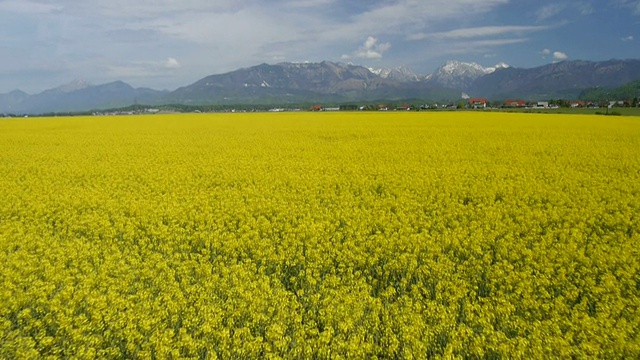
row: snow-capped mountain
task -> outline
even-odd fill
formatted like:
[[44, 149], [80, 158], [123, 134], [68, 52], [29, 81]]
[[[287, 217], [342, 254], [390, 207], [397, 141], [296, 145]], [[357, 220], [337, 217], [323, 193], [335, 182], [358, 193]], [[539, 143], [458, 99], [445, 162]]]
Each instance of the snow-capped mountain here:
[[386, 78], [389, 74], [391, 71], [391, 69], [387, 68], [376, 68], [368, 67], [367, 69], [372, 73], [383, 78]]
[[507, 64], [503, 62], [500, 62], [492, 67], [484, 68], [490, 73], [492, 73], [500, 69], [506, 69], [511, 67]]
[[402, 82], [408, 82], [419, 81], [420, 77], [408, 68], [404, 66], [400, 66], [394, 69], [386, 68], [377, 69], [369, 67], [368, 70], [382, 78]]
[[427, 81], [431, 81], [443, 86], [451, 88], [465, 90], [476, 80], [481, 77], [495, 72], [500, 69], [510, 68], [506, 63], [500, 63], [492, 67], [488, 67], [486, 68], [476, 63], [470, 63], [453, 60], [448, 61], [435, 71], [432, 75], [427, 77]]

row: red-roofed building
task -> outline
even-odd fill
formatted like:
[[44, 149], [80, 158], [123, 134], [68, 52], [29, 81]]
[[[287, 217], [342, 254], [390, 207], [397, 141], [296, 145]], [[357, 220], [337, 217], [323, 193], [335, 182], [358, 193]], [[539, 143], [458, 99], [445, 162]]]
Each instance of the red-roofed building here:
[[486, 108], [486, 103], [487, 103], [486, 99], [482, 98], [470, 98], [469, 101], [470, 107], [475, 108]]
[[504, 104], [506, 108], [507, 107], [524, 107], [526, 106], [526, 102], [523, 100], [518, 100], [508, 99], [510, 100], [506, 100]]

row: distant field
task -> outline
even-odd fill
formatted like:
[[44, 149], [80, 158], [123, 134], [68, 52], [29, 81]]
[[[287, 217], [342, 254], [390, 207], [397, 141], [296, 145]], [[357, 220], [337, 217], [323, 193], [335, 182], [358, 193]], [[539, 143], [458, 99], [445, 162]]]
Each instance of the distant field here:
[[415, 112], [407, 113], [301, 113], [14, 119], [0, 121], [0, 358], [239, 358], [640, 358], [640, 123], [639, 118], [475, 112]]

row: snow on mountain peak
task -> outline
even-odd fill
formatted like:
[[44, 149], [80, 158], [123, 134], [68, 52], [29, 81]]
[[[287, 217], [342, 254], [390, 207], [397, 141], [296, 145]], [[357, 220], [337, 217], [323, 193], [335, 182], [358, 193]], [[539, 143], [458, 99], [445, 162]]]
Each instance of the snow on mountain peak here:
[[486, 68], [479, 64], [472, 62], [464, 62], [456, 60], [451, 60], [444, 63], [433, 75], [429, 80], [432, 80], [444, 86], [455, 88], [467, 88], [472, 82], [481, 77], [492, 73], [501, 68], [506, 68], [510, 66], [501, 62], [493, 67]]
[[503, 62], [501, 62], [491, 67], [484, 69], [488, 71], [488, 73], [492, 73], [499, 69], [504, 69], [509, 68], [511, 67], [507, 64]]
[[388, 76], [391, 71], [391, 69], [385, 68], [377, 68], [368, 67], [367, 69], [372, 73], [378, 76], [385, 78]]
[[439, 70], [440, 73], [449, 74], [458, 74], [478, 72], [481, 73], [486, 73], [486, 69], [480, 65], [476, 63], [471, 63], [463, 62], [455, 60], [448, 60]]
[[462, 75], [475, 76], [489, 74], [499, 69], [507, 68], [511, 67], [507, 64], [502, 62], [497, 64], [494, 66], [486, 68], [479, 64], [474, 62], [465, 62], [454, 60], [449, 60], [442, 65], [436, 72], [440, 74], [457, 75]]
[[435, 72], [421, 77], [416, 74], [405, 66], [400, 66], [396, 68], [378, 68], [368, 67], [367, 69], [372, 73], [382, 78], [400, 81], [418, 81], [421, 79], [429, 81], [435, 77], [440, 83], [447, 84], [461, 81], [465, 83], [469, 81], [494, 72], [499, 69], [509, 68], [510, 66], [502, 62], [490, 67], [486, 68], [479, 64], [474, 62], [464, 62], [456, 60], [448, 60]]
[[382, 68], [378, 69], [369, 67], [368, 70], [374, 74], [382, 78], [404, 82], [413, 81], [419, 81], [419, 76], [405, 66], [400, 66], [394, 69], [386, 68]]

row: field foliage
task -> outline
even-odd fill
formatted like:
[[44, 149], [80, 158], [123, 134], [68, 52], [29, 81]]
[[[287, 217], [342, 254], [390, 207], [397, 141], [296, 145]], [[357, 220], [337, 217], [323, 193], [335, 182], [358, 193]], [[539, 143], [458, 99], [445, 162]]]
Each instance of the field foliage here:
[[0, 358], [265, 358], [640, 358], [640, 122], [638, 118], [457, 112], [453, 113], [242, 114], [0, 120]]

